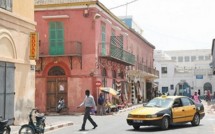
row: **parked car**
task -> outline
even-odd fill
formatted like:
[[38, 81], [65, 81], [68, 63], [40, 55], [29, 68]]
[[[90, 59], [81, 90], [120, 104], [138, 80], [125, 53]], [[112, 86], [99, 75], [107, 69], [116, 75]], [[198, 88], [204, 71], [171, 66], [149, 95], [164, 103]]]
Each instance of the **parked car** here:
[[135, 109], [128, 114], [127, 121], [128, 125], [132, 125], [135, 130], [136, 128], [136, 130], [140, 128], [140, 126], [147, 126], [152, 125], [159, 126], [164, 130], [168, 129], [170, 125], [176, 124], [179, 123], [185, 123], [190, 122], [194, 126], [198, 126], [200, 123], [200, 119], [202, 119], [205, 115], [204, 108], [203, 104], [199, 103], [195, 103], [193, 100], [188, 97], [184, 96], [168, 96], [162, 95], [164, 96], [154, 98], [145, 105], [143, 107]]

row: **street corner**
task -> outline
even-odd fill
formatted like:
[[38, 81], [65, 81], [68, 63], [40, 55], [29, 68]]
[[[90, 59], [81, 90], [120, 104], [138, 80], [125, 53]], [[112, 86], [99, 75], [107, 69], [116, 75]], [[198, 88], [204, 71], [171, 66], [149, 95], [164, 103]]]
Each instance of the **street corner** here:
[[74, 123], [70, 121], [66, 122], [64, 122], [53, 125], [48, 125], [50, 126], [45, 127], [45, 132], [51, 131], [57, 129], [69, 126], [73, 125]]

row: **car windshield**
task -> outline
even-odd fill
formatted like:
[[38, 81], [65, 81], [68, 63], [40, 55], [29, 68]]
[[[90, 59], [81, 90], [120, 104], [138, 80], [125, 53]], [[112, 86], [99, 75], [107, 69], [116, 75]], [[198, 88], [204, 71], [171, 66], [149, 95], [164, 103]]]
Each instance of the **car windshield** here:
[[163, 108], [170, 107], [173, 101], [173, 99], [169, 98], [155, 98], [151, 100], [144, 106], [147, 107], [162, 107]]

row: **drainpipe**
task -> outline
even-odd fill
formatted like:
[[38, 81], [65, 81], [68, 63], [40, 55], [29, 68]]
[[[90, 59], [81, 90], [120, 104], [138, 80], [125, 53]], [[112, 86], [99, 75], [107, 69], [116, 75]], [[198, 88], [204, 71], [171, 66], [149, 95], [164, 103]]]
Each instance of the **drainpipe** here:
[[4, 68], [5, 66], [4, 70], [5, 68], [5, 74], [4, 72], [5, 75], [4, 80], [5, 78], [4, 91], [3, 93], [4, 97], [4, 109], [3, 116], [5, 120], [6, 107], [6, 75], [7, 77], [6, 70], [6, 62]]

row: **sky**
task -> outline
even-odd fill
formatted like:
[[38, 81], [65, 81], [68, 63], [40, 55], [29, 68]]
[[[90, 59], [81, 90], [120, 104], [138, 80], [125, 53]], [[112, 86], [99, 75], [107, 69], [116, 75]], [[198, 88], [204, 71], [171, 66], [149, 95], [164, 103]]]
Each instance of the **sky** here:
[[[142, 36], [153, 45], [155, 46], [156, 50], [182, 50], [205, 49], [211, 49], [212, 43], [213, 38], [215, 38], [215, 0], [98, 0], [103, 4], [113, 13], [117, 16], [132, 16], [133, 20], [137, 25], [143, 29], [143, 33]], [[125, 4], [127, 3], [131, 3], [127, 5], [127, 11], [126, 6], [122, 6], [117, 8], [113, 8]]]

